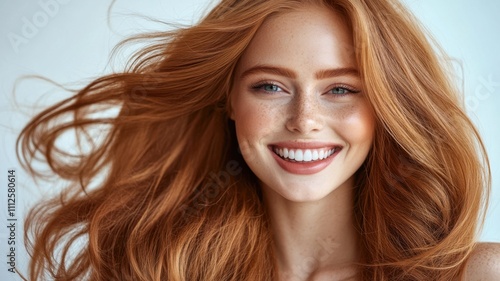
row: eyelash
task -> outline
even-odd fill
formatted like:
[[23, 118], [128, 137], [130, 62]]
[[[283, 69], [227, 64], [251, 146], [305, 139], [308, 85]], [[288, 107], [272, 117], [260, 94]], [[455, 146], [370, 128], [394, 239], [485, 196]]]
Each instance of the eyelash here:
[[260, 82], [252, 86], [251, 87], [252, 90], [257, 91], [269, 93], [271, 93], [271, 91], [266, 90], [262, 89], [266, 86], [273, 86], [277, 87], [281, 89], [281, 87], [275, 83], [273, 82], [263, 81], [265, 82]]
[[[270, 94], [277, 92], [275, 91], [271, 91], [262, 89], [266, 86], [273, 86], [277, 87], [281, 90], [281, 87], [275, 83], [270, 81], [265, 81], [254, 85], [250, 88], [254, 91], [264, 92]], [[331, 88], [328, 92], [330, 92], [335, 89], [340, 89], [348, 91], [346, 93], [338, 94], [331, 94], [338, 97], [346, 96], [346, 95], [359, 93], [361, 91], [352, 87], [342, 84], [341, 85], [337, 85]]]
[[346, 85], [340, 84], [342, 85], [336, 85], [327, 92], [330, 92], [335, 89], [340, 89], [348, 91], [346, 92], [348, 93], [338, 94], [333, 94], [336, 96], [345, 96], [351, 94], [356, 94], [360, 92], [360, 90], [358, 90], [352, 87]]

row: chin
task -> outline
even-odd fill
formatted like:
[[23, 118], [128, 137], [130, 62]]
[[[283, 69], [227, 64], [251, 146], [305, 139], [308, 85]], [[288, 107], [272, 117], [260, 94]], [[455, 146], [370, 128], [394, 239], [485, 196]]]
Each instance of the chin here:
[[[263, 192], [270, 192], [276, 195], [271, 197], [279, 196], [291, 202], [302, 203], [313, 202], [317, 202], [328, 197], [341, 187], [337, 186], [333, 188], [330, 186], [320, 186], [313, 183], [307, 184], [307, 186], [288, 184], [286, 183], [277, 188], [272, 188], [267, 185], [263, 186], [264, 189], [268, 189]], [[310, 187], [312, 186], [317, 186], [314, 188]]]

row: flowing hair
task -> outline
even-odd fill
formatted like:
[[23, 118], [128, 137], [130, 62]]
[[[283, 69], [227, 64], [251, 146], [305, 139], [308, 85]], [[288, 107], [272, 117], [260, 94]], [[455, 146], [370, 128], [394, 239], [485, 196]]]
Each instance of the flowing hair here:
[[[144, 40], [152, 43], [134, 55], [124, 71], [98, 78], [70, 97], [41, 112], [25, 126], [17, 141], [21, 163], [35, 177], [46, 176], [32, 164], [35, 159], [46, 162], [57, 177], [68, 180], [70, 184], [59, 196], [39, 204], [31, 210], [26, 219], [25, 239], [30, 253], [29, 280], [228, 280], [275, 280], [278, 276], [268, 218], [256, 178], [242, 158], [235, 138], [234, 123], [229, 118], [229, 102], [234, 70], [240, 57], [265, 19], [284, 12], [296, 10], [307, 4], [322, 5], [335, 10], [344, 16], [353, 34], [354, 46], [345, 46], [355, 54], [367, 97], [376, 115], [377, 125], [373, 146], [364, 164], [356, 174], [355, 210], [363, 251], [360, 269], [362, 280], [450, 280], [461, 277], [465, 262], [473, 249], [484, 214], [490, 183], [489, 165], [481, 139], [462, 107], [459, 95], [442, 64], [415, 18], [399, 2], [388, 0], [308, 0], [223, 0], [196, 25], [170, 31], [141, 35], [125, 41]], [[58, 146], [58, 141], [66, 132], [76, 132], [77, 144], [86, 143], [86, 148], [77, 155]], [[119, 108], [117, 116], [105, 117], [96, 114], [110, 108]], [[92, 139], [91, 130], [102, 129], [98, 144]]]

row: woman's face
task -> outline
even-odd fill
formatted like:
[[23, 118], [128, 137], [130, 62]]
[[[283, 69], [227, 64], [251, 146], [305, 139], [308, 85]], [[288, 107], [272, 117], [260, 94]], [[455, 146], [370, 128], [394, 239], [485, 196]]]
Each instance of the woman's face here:
[[364, 96], [361, 79], [358, 74], [350, 32], [340, 16], [329, 9], [316, 7], [305, 7], [298, 11], [287, 13], [268, 19], [260, 28], [238, 63], [231, 95], [231, 117], [235, 122], [237, 138], [243, 156], [247, 164], [259, 179], [265, 191], [274, 192], [291, 201], [300, 202], [319, 200], [344, 184], [351, 183], [352, 176], [365, 160], [372, 143], [375, 121], [370, 106]]

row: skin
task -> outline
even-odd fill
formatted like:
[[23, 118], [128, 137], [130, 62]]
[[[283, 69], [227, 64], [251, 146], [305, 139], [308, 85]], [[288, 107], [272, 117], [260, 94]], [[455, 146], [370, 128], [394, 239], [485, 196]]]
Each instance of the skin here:
[[471, 281], [493, 281], [500, 280], [500, 243], [479, 243], [471, 255], [466, 265], [465, 276], [464, 280]]
[[[328, 75], [319, 79], [314, 75], [324, 69], [357, 69], [353, 55], [351, 34], [339, 15], [327, 8], [311, 6], [305, 6], [300, 10], [272, 17], [264, 23], [242, 56], [237, 66], [231, 98], [231, 119], [235, 121], [237, 138], [245, 161], [259, 179], [272, 225], [280, 279], [289, 281], [310, 280], [360, 280], [354, 263], [360, 260], [358, 245], [359, 235], [355, 229], [353, 218], [353, 196], [354, 174], [366, 158], [372, 144], [375, 122], [374, 114], [363, 94], [362, 81], [356, 73], [345, 73], [341, 75]], [[278, 165], [268, 145], [280, 141], [292, 141], [307, 142], [314, 140], [330, 142], [342, 145], [342, 149], [326, 169], [311, 175], [298, 175], [286, 171]], [[495, 243], [480, 243], [466, 263], [464, 280], [473, 281], [500, 280], [500, 245]], [[273, 71], [254, 68], [263, 65], [273, 67]], [[334, 93], [348, 93], [338, 96]]]
[[[305, 7], [301, 10], [284, 14], [268, 19], [259, 30], [242, 57], [237, 67], [231, 102], [232, 111], [231, 118], [235, 121], [237, 138], [245, 161], [260, 180], [266, 204], [271, 218], [281, 280], [348, 280], [357, 273], [351, 263], [358, 261], [357, 235], [353, 221], [353, 196], [354, 174], [365, 160], [372, 144], [375, 122], [373, 112], [363, 94], [362, 84], [351, 49], [344, 46], [352, 46], [352, 39], [349, 31], [339, 15], [328, 9], [317, 7]], [[310, 175], [300, 175], [288, 172], [279, 166], [268, 146], [279, 141], [320, 141], [338, 144], [343, 147], [329, 165], [321, 171]], [[317, 77], [322, 70], [345, 69], [355, 70], [343, 74], [333, 73]], [[255, 70], [254, 67], [263, 65], [278, 68], [282, 71]]]

